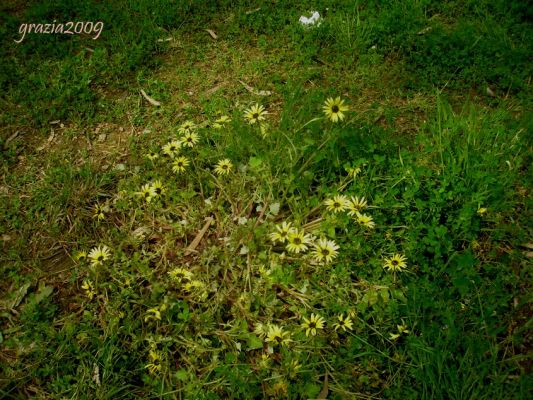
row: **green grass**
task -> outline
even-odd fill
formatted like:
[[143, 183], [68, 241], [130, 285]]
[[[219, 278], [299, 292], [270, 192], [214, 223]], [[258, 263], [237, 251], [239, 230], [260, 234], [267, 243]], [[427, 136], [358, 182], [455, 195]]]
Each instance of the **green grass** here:
[[[0, 254], [0, 398], [108, 399], [133, 398], [195, 399], [254, 398], [526, 399], [532, 388], [530, 330], [531, 258], [525, 254], [531, 239], [531, 55], [529, 9], [520, 2], [443, 2], [415, 1], [303, 2], [297, 7], [284, 2], [221, 2], [217, 5], [163, 0], [154, 2], [99, 2], [11, 3], [2, 7], [1, 123]], [[47, 22], [53, 20], [105, 20], [102, 38], [29, 35], [21, 45], [13, 43], [20, 22]], [[311, 250], [295, 254], [269, 237], [283, 221], [337, 244], [339, 254], [329, 263], [317, 263]], [[172, 171], [172, 159], [162, 153], [166, 143], [184, 137], [178, 129], [187, 119], [196, 123], [199, 142], [178, 152], [191, 162], [181, 174]], [[365, 197], [369, 205], [362, 212], [372, 217], [376, 227], [365, 227], [346, 212], [330, 212], [323, 202], [339, 195]], [[322, 110], [326, 98], [340, 96], [350, 108], [342, 122], [327, 121]], [[264, 134], [243, 115], [256, 102], [267, 108]], [[292, 341], [287, 346], [270, 343], [260, 327], [280, 326]], [[325, 17], [320, 26], [306, 31], [296, 23], [300, 16], [316, 9]], [[106, 245], [110, 256], [98, 267], [76, 255]], [[384, 269], [385, 260], [396, 253], [407, 256], [407, 268], [397, 273]], [[160, 180], [165, 191], [148, 202], [138, 195], [143, 186]], [[314, 313], [325, 319], [325, 327], [309, 337], [303, 324]], [[218, 175], [214, 168], [221, 159], [232, 161], [229, 175]], [[339, 315], [352, 319], [352, 330], [334, 329]], [[138, 94], [141, 88], [162, 105], [152, 106]], [[192, 274], [180, 280], [171, 274], [179, 267]], [[223, 114], [231, 119], [218, 130], [214, 124]], [[253, 90], [271, 91], [269, 96], [254, 95]], [[215, 41], [204, 29], [212, 29], [219, 36]], [[485, 94], [488, 85], [496, 96]]]

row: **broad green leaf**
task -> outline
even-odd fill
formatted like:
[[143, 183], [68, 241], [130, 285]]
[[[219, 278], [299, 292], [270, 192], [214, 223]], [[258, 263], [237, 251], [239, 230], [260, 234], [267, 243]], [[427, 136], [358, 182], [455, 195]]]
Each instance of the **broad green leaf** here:
[[187, 379], [188, 377], [188, 373], [186, 369], [179, 369], [175, 374], [176, 379], [183, 381]]
[[250, 350], [259, 349], [263, 347], [263, 343], [260, 338], [253, 334], [249, 334], [247, 340], [247, 349]]
[[280, 207], [280, 203], [274, 203], [270, 205], [269, 209], [269, 213], [272, 215], [277, 215], [279, 213]]
[[42, 286], [39, 291], [35, 296], [35, 304], [38, 304], [46, 298], [50, 296], [51, 295], [53, 291], [53, 287], [49, 286]]
[[262, 159], [257, 157], [251, 157], [249, 161], [249, 164], [252, 169], [257, 169], [261, 166], [262, 162]]

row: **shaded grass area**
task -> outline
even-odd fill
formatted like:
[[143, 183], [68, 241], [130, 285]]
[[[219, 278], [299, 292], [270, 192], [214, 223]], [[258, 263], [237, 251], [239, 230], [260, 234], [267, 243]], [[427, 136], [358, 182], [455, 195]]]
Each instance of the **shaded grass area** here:
[[[156, 4], [121, 2], [111, 4], [62, 2], [24, 7], [15, 3], [4, 8], [2, 100], [3, 145], [16, 128], [24, 133], [2, 149], [1, 272], [0, 393], [7, 398], [314, 398], [326, 387], [330, 398], [524, 398], [531, 389], [529, 344], [531, 264], [521, 246], [531, 241], [531, 151], [530, 76], [529, 9], [518, 2], [446, 2], [437, 6], [429, 2], [307, 2], [295, 7], [279, 2], [208, 4], [162, 1]], [[267, 236], [284, 220], [339, 244], [339, 257], [330, 265], [317, 265], [310, 254], [295, 256]], [[86, 37], [29, 36], [21, 47], [11, 43], [20, 21], [75, 19], [110, 21], [98, 42]], [[161, 150], [186, 119], [199, 124], [200, 143], [181, 151], [192, 163], [184, 174], [175, 174]], [[366, 197], [376, 228], [365, 230], [344, 213], [329, 213], [323, 201], [338, 194]], [[325, 98], [339, 95], [348, 101], [351, 110], [340, 125], [320, 119]], [[274, 323], [291, 335], [292, 345], [270, 347], [257, 327]], [[266, 135], [242, 118], [244, 110], [257, 101], [268, 107]], [[95, 269], [75, 255], [104, 244], [111, 248], [111, 258]], [[136, 195], [143, 185], [161, 179], [166, 194], [147, 205]], [[408, 256], [408, 271], [396, 275], [383, 270], [383, 259], [397, 252]], [[318, 7], [325, 19], [319, 28], [305, 32], [296, 23], [299, 16]], [[327, 327], [315, 337], [307, 337], [300, 324], [313, 312], [325, 318]], [[192, 273], [199, 287], [192, 290], [168, 274], [181, 266]], [[192, 255], [185, 251], [208, 218], [215, 220]], [[215, 163], [226, 157], [234, 164], [232, 174], [220, 178], [214, 171]], [[351, 316], [355, 327], [346, 333], [332, 328], [339, 315]], [[137, 95], [141, 88], [164, 105], [154, 108]], [[249, 92], [244, 84], [273, 93], [265, 98]], [[218, 131], [212, 125], [223, 114], [232, 120]], [[95, 217], [96, 206], [105, 208], [103, 221]], [[354, 180], [347, 172], [352, 168], [362, 169]], [[219, 38], [215, 41], [203, 29], [214, 29]], [[394, 339], [401, 325], [410, 331]], [[160, 156], [152, 162], [145, 156], [152, 151]], [[484, 95], [488, 84], [498, 97]]]

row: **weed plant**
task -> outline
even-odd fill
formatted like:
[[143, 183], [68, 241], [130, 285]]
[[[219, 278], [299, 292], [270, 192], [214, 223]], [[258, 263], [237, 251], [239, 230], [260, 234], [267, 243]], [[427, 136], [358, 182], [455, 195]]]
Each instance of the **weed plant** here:
[[[3, 59], [0, 81], [3, 93], [2, 178], [0, 185], [0, 398], [136, 398], [195, 399], [256, 398], [525, 399], [532, 388], [529, 354], [531, 262], [527, 247], [531, 240], [531, 124], [529, 78], [528, 10], [519, 3], [453, 2], [303, 2], [299, 7], [283, 2], [224, 2], [159, 2], [73, 3], [66, 1], [3, 6]], [[16, 48], [9, 37], [20, 21], [62, 19], [114, 21], [96, 45], [90, 38], [30, 37]], [[298, 16], [316, 9], [324, 16], [321, 26], [306, 30], [297, 24]], [[155, 107], [137, 93], [141, 88], [162, 104]], [[498, 96], [481, 95], [488, 85]], [[23, 140], [10, 134], [21, 128]]]

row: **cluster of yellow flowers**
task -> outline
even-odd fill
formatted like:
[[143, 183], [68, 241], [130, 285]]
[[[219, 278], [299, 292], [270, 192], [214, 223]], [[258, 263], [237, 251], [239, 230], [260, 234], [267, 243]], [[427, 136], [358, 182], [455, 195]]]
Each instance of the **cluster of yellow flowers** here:
[[89, 280], [84, 280], [82, 284], [81, 288], [84, 289], [86, 295], [89, 299], [90, 300], [97, 294], [96, 290], [94, 288], [93, 283]]
[[162, 371], [162, 367], [163, 355], [159, 352], [157, 350], [156, 346], [152, 345], [149, 351], [149, 361], [150, 361], [145, 367], [149, 372], [150, 374], [154, 375]]
[[[177, 174], [185, 172], [192, 162], [185, 156], [180, 154], [181, 149], [186, 147], [191, 148], [195, 146], [199, 141], [200, 137], [197, 131], [197, 125], [192, 121], [186, 121], [177, 129], [180, 136], [176, 139], [170, 141], [161, 147], [161, 153], [172, 160], [172, 171]], [[214, 167], [214, 172], [219, 175], [224, 175], [229, 174], [233, 166], [229, 159], [222, 159], [217, 162]], [[155, 197], [150, 189], [150, 185], [144, 185], [139, 193], [148, 203]], [[222, 129], [231, 119], [224, 115], [217, 119], [213, 125], [214, 129]], [[156, 160], [159, 156], [156, 152], [152, 151], [145, 156], [152, 161]]]
[[173, 283], [180, 286], [185, 292], [189, 293], [196, 292], [201, 295], [201, 297], [207, 294], [205, 290], [205, 284], [201, 281], [192, 278], [194, 277], [193, 273], [181, 267], [177, 267], [169, 271], [168, 274], [170, 278]]
[[[302, 328], [306, 330], [306, 336], [316, 336], [317, 332], [324, 329], [326, 322], [324, 318], [316, 314], [312, 313], [309, 319], [303, 318]], [[353, 322], [349, 315], [339, 314], [333, 325], [335, 331], [340, 330], [344, 332], [348, 331], [353, 329]]]
[[284, 221], [281, 225], [275, 226], [275, 231], [270, 234], [270, 238], [274, 243], [278, 242], [286, 244], [286, 248], [289, 252], [297, 254], [306, 252], [312, 246], [312, 254], [316, 261], [321, 262], [330, 263], [333, 259], [337, 257], [339, 247], [334, 241], [323, 238], [319, 240], [310, 234], [306, 234], [303, 229], [298, 229], [292, 226], [292, 223]]
[[146, 184], [142, 186], [140, 191], [136, 193], [142, 198], [142, 199], [148, 203], [150, 203], [153, 199], [163, 195], [166, 190], [164, 186], [160, 180], [155, 180], [150, 184]]
[[[288, 346], [292, 341], [291, 336], [291, 332], [285, 330], [277, 324], [264, 324], [259, 322], [254, 325], [254, 333], [271, 346]], [[306, 337], [316, 336], [318, 332], [323, 331], [326, 325], [326, 320], [318, 314], [312, 313], [310, 318], [303, 317], [303, 321], [300, 325], [301, 329], [305, 330]], [[340, 314], [336, 317], [335, 321], [332, 325], [335, 331], [347, 332], [353, 330], [353, 321], [349, 315]]]
[[[260, 127], [260, 131], [263, 138], [267, 137], [269, 132], [269, 127], [265, 122], [265, 117], [268, 113], [263, 105], [260, 105], [256, 103], [244, 111], [244, 117], [250, 125], [257, 125]], [[323, 112], [328, 119], [335, 123], [343, 120], [345, 116], [345, 112], [349, 111], [349, 108], [345, 105], [343, 100], [339, 97], [334, 98], [328, 98], [323, 105]]]
[[150, 374], [154, 375], [159, 372], [160, 372], [162, 367], [161, 362], [161, 354], [153, 350], [150, 350], [149, 355], [150, 363], [149, 363], [144, 367], [148, 369], [148, 370]]
[[[74, 257], [75, 260], [80, 261], [90, 260], [91, 266], [95, 267], [103, 265], [105, 261], [109, 260], [111, 253], [109, 247], [104, 245], [102, 246], [94, 247], [87, 255], [87, 252], [82, 250], [77, 252]], [[85, 294], [89, 300], [92, 300], [97, 293], [97, 292], [92, 281], [88, 279], [84, 279], [82, 283], [81, 287], [85, 292]]]
[[[371, 216], [360, 212], [367, 207], [367, 202], [364, 197], [349, 197], [342, 195], [337, 195], [332, 198], [325, 200], [324, 203], [329, 211], [336, 213], [347, 211], [348, 215], [352, 216], [360, 225], [370, 229], [374, 228], [375, 224]], [[384, 259], [384, 268], [390, 271], [397, 272], [401, 271], [407, 268], [406, 260], [407, 260], [405, 256], [401, 254], [394, 254], [392, 257]]]
[[231, 120], [228, 116], [224, 115], [215, 120], [215, 121], [213, 125], [213, 128], [218, 129], [222, 129], [227, 123], [231, 122]]
[[370, 229], [374, 229], [375, 224], [371, 216], [360, 212], [367, 207], [367, 202], [364, 197], [348, 197], [344, 195], [337, 195], [332, 198], [325, 200], [324, 203], [329, 211], [336, 213], [347, 211], [350, 216], [354, 217], [355, 221], [359, 223], [360, 225]]

